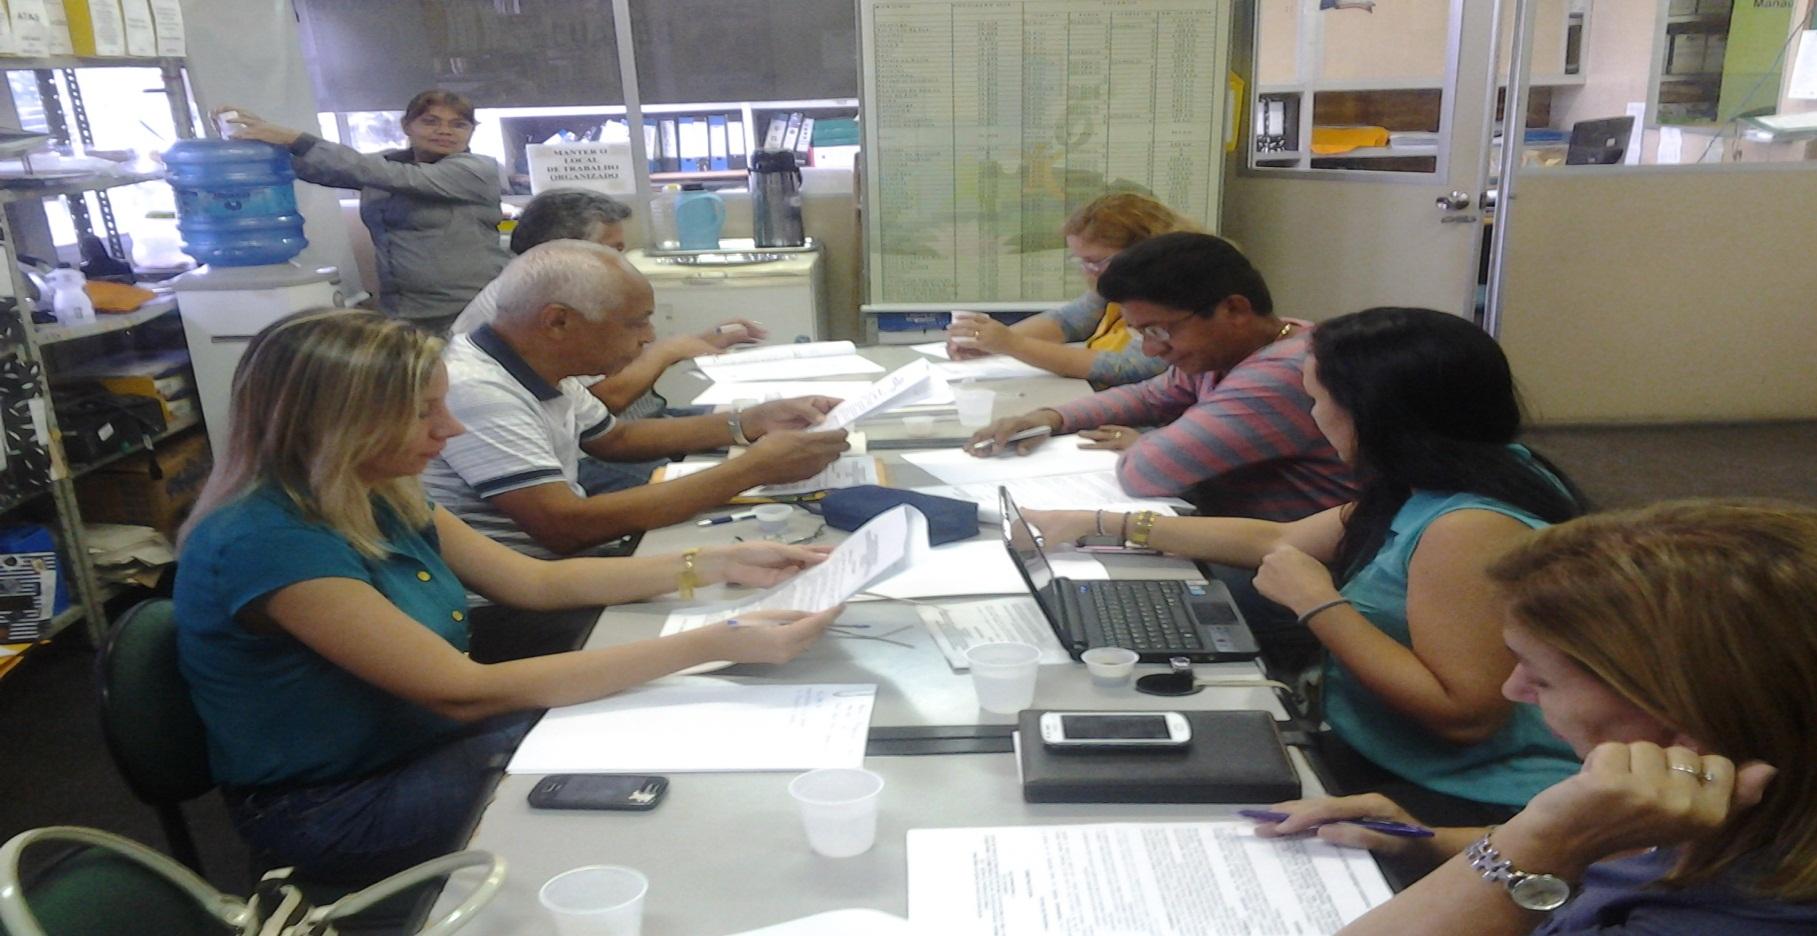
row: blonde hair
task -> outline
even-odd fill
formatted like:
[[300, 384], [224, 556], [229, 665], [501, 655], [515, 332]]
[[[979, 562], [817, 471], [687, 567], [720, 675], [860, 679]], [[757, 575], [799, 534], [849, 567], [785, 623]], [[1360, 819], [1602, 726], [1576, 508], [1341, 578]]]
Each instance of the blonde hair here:
[[1062, 234], [1076, 236], [1086, 241], [1121, 250], [1158, 235], [1176, 232], [1202, 232], [1198, 224], [1159, 202], [1140, 193], [1125, 191], [1103, 195], [1076, 210], [1062, 225]]
[[233, 377], [228, 440], [179, 539], [184, 539], [205, 516], [261, 485], [276, 485], [310, 521], [323, 523], [345, 537], [361, 554], [380, 559], [390, 552], [373, 508], [375, 496], [412, 529], [427, 526], [433, 514], [417, 478], [391, 478], [371, 485], [359, 477], [359, 467], [377, 453], [393, 451], [405, 445], [445, 342], [406, 322], [358, 310], [322, 309], [297, 313], [269, 325], [254, 336]]
[[1779, 503], [1731, 501], [1679, 501], [1631, 511], [1586, 517], [1547, 529], [1494, 564], [1489, 573], [1505, 592], [1513, 623], [1568, 656], [1655, 719], [1738, 763], [1761, 760], [1779, 769], [1758, 805], [1731, 818], [1720, 833], [1687, 845], [1667, 882], [1678, 886], [1707, 882], [1733, 870], [1760, 894], [1795, 902], [1817, 900], [1817, 564], [1817, 508]]

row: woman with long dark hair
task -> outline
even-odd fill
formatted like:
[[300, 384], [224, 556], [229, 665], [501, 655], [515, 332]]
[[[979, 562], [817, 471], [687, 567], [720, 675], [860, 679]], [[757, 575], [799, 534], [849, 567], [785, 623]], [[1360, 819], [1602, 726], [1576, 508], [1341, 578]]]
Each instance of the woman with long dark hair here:
[[1370, 781], [1434, 820], [1465, 815], [1492, 821], [1577, 770], [1569, 749], [1547, 730], [1532, 706], [1508, 701], [1498, 691], [1515, 662], [1500, 638], [1500, 621], [1486, 567], [1533, 530], [1581, 514], [1581, 502], [1562, 475], [1515, 441], [1522, 421], [1509, 364], [1494, 340], [1467, 321], [1431, 309], [1375, 308], [1329, 321], [1314, 330], [1304, 376], [1314, 419], [1342, 458], [1356, 469], [1362, 489], [1357, 501], [1290, 523], [1242, 519], [1029, 511], [1049, 542], [1065, 542], [1100, 529], [1120, 529], [1130, 543], [1218, 563], [1258, 568], [1257, 590], [1291, 610], [1328, 651], [1321, 695], [1341, 753], [1362, 755], [1364, 772], [1393, 774]]

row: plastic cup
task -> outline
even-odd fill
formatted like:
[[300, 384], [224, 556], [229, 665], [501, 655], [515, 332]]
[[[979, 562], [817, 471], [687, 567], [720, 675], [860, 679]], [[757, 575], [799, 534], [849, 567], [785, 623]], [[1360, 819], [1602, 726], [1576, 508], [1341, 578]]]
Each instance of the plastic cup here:
[[783, 533], [793, 512], [793, 508], [785, 504], [764, 504], [753, 508], [761, 533], [766, 536], [777, 536]]
[[994, 412], [994, 390], [963, 384], [953, 387], [958, 418], [961, 425], [970, 428], [978, 428], [991, 424]]
[[923, 438], [931, 437], [934, 433], [935, 420], [933, 416], [918, 415], [904, 417], [904, 423], [908, 437]]
[[561, 936], [639, 936], [648, 881], [645, 875], [626, 866], [595, 865], [577, 868], [558, 874], [543, 885], [539, 892], [539, 899], [556, 924], [555, 931]]
[[970, 319], [982, 319], [990, 317], [986, 313], [967, 310], [952, 310], [950, 318], [954, 321], [960, 321]]
[[989, 712], [1000, 714], [1016, 714], [1032, 705], [1037, 681], [1040, 652], [1035, 646], [1017, 642], [977, 644], [967, 650], [966, 655], [973, 685], [980, 707]]
[[819, 855], [836, 858], [853, 857], [868, 850], [874, 845], [880, 794], [884, 785], [883, 777], [868, 770], [849, 768], [828, 768], [810, 771], [793, 778], [788, 788], [800, 811], [810, 848]]
[[1085, 651], [1081, 657], [1095, 685], [1105, 688], [1117, 688], [1129, 684], [1139, 657], [1135, 651], [1118, 647], [1101, 647]]

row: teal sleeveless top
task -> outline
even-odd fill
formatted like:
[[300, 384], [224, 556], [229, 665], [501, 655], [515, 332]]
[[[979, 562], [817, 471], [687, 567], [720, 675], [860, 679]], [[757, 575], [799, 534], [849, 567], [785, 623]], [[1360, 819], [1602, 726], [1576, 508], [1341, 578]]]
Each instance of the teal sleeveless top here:
[[[1546, 727], [1536, 706], [1517, 702], [1502, 729], [1484, 742], [1462, 747], [1438, 737], [1412, 719], [1390, 708], [1333, 657], [1324, 669], [1325, 717], [1339, 737], [1375, 764], [1423, 787], [1469, 800], [1511, 806], [1525, 805], [1535, 794], [1578, 772], [1579, 763], [1570, 748]], [[1415, 491], [1394, 517], [1385, 541], [1373, 558], [1339, 590], [1368, 621], [1402, 645], [1412, 647], [1407, 614], [1408, 568], [1424, 531], [1439, 517], [1461, 509], [1489, 510], [1515, 518], [1533, 529], [1545, 526], [1546, 522], [1515, 507], [1479, 495]]]

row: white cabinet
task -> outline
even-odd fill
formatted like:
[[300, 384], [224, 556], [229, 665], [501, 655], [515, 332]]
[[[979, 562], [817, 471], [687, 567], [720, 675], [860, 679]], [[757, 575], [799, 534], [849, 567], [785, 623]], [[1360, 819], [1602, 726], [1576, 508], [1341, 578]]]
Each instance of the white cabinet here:
[[766, 255], [778, 258], [754, 263], [721, 262], [721, 257], [736, 257], [745, 252], [765, 253], [751, 247], [748, 240], [726, 239], [721, 255], [651, 256], [641, 249], [627, 251], [627, 259], [652, 282], [656, 303], [655, 325], [658, 337], [702, 331], [730, 318], [748, 318], [768, 328], [771, 343], [821, 340], [826, 333], [824, 317], [824, 263], [819, 249]]

